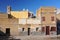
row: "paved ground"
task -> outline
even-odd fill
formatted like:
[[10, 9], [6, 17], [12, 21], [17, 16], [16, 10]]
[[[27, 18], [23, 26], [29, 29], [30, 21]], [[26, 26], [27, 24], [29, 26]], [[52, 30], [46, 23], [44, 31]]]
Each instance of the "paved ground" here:
[[[60, 34], [59, 36], [55, 35], [49, 35], [45, 36], [47, 35], [43, 36], [39, 36], [39, 35], [34, 36], [30, 35], [31, 36], [15, 36], [8, 39], [4, 39], [3, 37], [3, 40], [60, 40]], [[2, 40], [1, 38], [0, 40]]]
[[17, 39], [24, 40], [60, 40], [60, 36], [56, 37], [58, 36], [34, 36], [30, 35], [32, 36], [18, 36], [14, 37]]

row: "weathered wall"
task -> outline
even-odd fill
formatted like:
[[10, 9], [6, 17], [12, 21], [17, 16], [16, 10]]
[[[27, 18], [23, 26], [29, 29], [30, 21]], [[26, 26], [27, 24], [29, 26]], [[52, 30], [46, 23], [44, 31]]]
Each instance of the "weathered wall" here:
[[1, 13], [0, 14], [0, 18], [8, 18], [8, 14], [4, 13], [5, 14]]
[[28, 11], [11, 11], [11, 15], [15, 17], [16, 18], [28, 18]]
[[[42, 17], [45, 17], [45, 21], [42, 21], [42, 24], [56, 24], [56, 14], [52, 12], [53, 13], [42, 13]], [[54, 17], [54, 21], [52, 21], [51, 17]]]

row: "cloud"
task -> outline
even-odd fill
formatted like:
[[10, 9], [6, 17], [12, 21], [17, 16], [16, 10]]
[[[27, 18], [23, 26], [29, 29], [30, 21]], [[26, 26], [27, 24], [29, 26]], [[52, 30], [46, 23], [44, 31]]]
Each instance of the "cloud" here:
[[56, 14], [59, 14], [60, 13], [60, 9], [57, 9], [56, 13], [57, 12]]

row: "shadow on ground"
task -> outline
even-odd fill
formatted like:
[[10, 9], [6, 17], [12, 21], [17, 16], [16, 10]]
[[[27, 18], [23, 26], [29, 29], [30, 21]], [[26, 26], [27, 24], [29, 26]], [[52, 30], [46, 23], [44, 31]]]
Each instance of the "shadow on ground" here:
[[0, 30], [0, 40], [21, 40], [19, 39], [14, 39], [12, 36], [10, 39], [10, 36]]

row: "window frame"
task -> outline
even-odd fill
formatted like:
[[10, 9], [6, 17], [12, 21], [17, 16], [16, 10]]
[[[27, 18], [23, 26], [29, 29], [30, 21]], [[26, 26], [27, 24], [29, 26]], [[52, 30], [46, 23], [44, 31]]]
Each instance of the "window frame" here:
[[42, 21], [45, 21], [45, 17], [42, 17]]
[[54, 21], [54, 16], [51, 16], [51, 21]]

